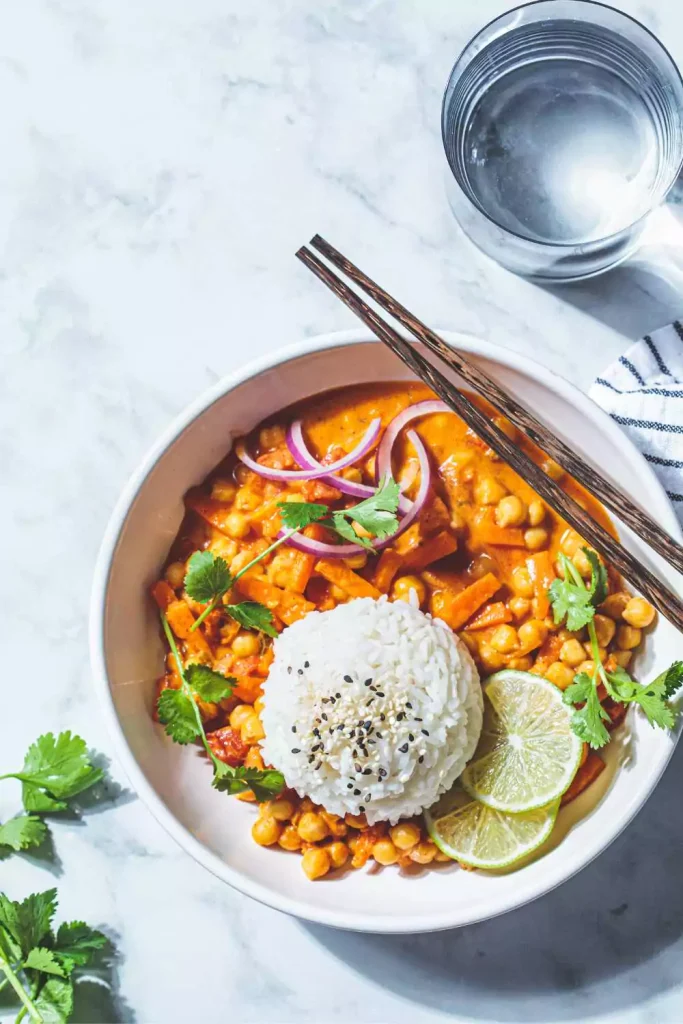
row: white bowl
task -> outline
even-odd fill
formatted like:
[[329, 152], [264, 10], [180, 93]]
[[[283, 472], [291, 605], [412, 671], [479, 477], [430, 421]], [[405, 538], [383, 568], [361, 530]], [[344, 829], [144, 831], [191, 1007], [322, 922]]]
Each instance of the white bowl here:
[[[201, 481], [230, 448], [233, 438], [246, 433], [263, 418], [296, 401], [332, 387], [370, 381], [403, 379], [409, 375], [401, 363], [364, 330], [326, 335], [280, 351], [221, 380], [180, 415], [151, 450], [124, 490], [107, 530], [96, 569], [91, 607], [91, 653], [96, 685], [119, 758], [134, 788], [166, 830], [201, 864], [240, 891], [278, 909], [318, 923], [361, 931], [420, 932], [460, 926], [493, 916], [530, 901], [567, 879], [608, 846], [638, 811], [652, 791], [673, 751], [675, 738], [631, 714], [627, 762], [618, 769], [598, 806], [578, 820], [553, 850], [517, 872], [498, 876], [462, 871], [454, 865], [409, 878], [390, 868], [373, 875], [363, 869], [342, 878], [308, 882], [296, 856], [257, 847], [249, 834], [254, 809], [211, 789], [209, 768], [196, 749], [176, 747], [151, 720], [156, 679], [162, 674], [163, 649], [158, 620], [147, 587], [156, 579], [182, 518], [184, 492]], [[445, 340], [466, 352], [643, 505], [674, 536], [682, 535], [666, 495], [646, 462], [610, 418], [570, 384], [529, 359], [469, 337], [444, 332]], [[648, 679], [669, 665], [680, 651], [680, 636], [662, 619], [638, 660]], [[673, 574], [622, 526], [619, 535], [645, 561], [673, 580]], [[611, 743], [611, 759], [624, 759], [624, 744]]]

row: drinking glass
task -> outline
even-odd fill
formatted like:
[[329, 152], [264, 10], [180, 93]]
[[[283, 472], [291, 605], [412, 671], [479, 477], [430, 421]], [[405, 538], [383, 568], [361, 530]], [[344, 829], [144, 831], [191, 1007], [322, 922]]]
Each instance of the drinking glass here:
[[620, 263], [636, 249], [648, 214], [662, 202], [677, 178], [683, 159], [683, 81], [674, 61], [658, 39], [636, 20], [606, 5], [588, 0], [540, 0], [513, 9], [488, 24], [465, 48], [451, 72], [442, 106], [442, 137], [450, 170], [447, 187], [450, 204], [462, 228], [484, 252], [512, 271], [543, 281], [565, 281], [592, 276]]

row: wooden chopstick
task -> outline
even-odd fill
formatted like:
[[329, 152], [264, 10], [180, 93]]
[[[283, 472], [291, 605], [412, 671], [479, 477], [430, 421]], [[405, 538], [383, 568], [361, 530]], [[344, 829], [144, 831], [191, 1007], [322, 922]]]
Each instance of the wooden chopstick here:
[[309, 243], [349, 278], [354, 281], [380, 306], [464, 379], [471, 388], [484, 397], [526, 435], [530, 438], [656, 551], [672, 566], [683, 573], [683, 546], [673, 538], [625, 494], [606, 479], [507, 392], [462, 354], [446, 345], [439, 336], [318, 234]]
[[421, 379], [429, 386], [502, 458], [517, 471], [522, 478], [607, 561], [611, 563], [631, 584], [642, 592], [663, 615], [679, 629], [683, 631], [683, 603], [649, 570], [602, 527], [522, 450], [517, 447], [467, 396], [451, 383], [412, 345], [408, 342], [310, 250], [304, 246], [295, 255], [371, 328], [374, 333]]

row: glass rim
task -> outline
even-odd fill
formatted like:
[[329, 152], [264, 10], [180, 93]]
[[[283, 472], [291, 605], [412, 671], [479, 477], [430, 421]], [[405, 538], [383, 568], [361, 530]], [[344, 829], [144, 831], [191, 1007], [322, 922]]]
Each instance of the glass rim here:
[[[558, 0], [527, 0], [489, 20], [468, 40], [458, 55], [449, 74], [442, 100], [441, 111], [441, 136], [444, 153], [450, 171], [459, 189], [469, 202], [492, 224], [508, 235], [546, 250], [573, 249], [583, 243], [571, 242], [544, 242], [514, 230], [501, 223], [484, 208], [476, 197], [469, 194], [461, 184], [451, 164], [446, 146], [445, 125], [446, 100], [456, 68], [466, 52], [488, 29], [517, 12], [545, 4], [554, 4]], [[683, 75], [669, 50], [654, 32], [636, 18], [600, 0], [562, 0], [580, 6], [588, 6], [604, 9], [638, 27], [660, 49], [671, 66], [681, 89], [683, 92]], [[673, 187], [683, 168], [683, 142], [680, 157], [670, 179], [664, 188], [656, 202], [652, 202], [644, 212], [634, 220], [611, 234], [591, 240], [591, 245], [607, 242], [634, 228], [662, 204]]]

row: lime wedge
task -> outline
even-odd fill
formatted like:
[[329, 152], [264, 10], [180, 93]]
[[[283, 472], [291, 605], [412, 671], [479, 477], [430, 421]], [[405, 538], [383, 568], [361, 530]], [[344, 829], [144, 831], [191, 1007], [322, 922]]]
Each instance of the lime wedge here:
[[582, 742], [571, 729], [571, 710], [563, 703], [561, 691], [553, 684], [534, 674], [513, 670], [503, 670], [490, 677], [484, 686], [484, 720], [480, 741], [473, 758], [461, 777], [462, 786], [473, 797], [490, 808], [509, 813], [518, 814], [545, 807], [559, 798], [569, 787], [579, 766], [582, 753]]
[[507, 868], [536, 850], [549, 836], [553, 828], [559, 805], [559, 800], [547, 807], [520, 814], [508, 814], [488, 807], [473, 799], [457, 785], [435, 807], [425, 813], [425, 821], [430, 834], [437, 846], [451, 858], [471, 867], [491, 870]]

